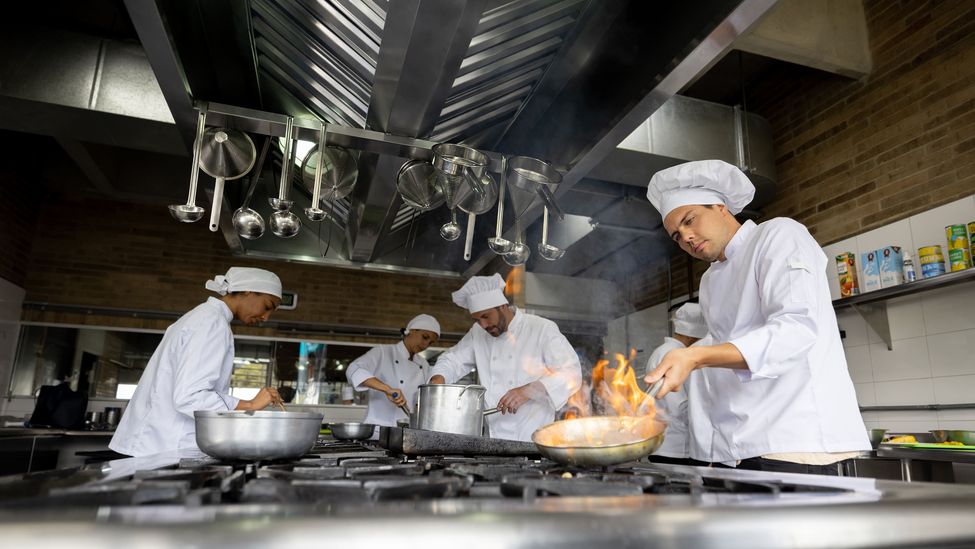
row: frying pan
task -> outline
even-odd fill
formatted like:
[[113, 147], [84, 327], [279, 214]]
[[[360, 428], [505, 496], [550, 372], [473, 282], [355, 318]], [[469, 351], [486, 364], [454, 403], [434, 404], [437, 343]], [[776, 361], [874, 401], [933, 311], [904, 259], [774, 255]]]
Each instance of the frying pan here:
[[[560, 464], [586, 467], [615, 465], [641, 459], [653, 453], [662, 445], [667, 422], [655, 416], [619, 416], [576, 418], [553, 423], [536, 430], [531, 437], [542, 455]], [[662, 384], [663, 377], [649, 389], [644, 405], [654, 397]]]

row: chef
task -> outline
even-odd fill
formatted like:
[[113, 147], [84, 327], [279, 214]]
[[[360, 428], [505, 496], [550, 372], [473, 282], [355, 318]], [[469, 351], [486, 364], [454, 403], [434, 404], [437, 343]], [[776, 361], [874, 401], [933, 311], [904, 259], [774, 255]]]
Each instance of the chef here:
[[109, 448], [122, 454], [138, 457], [187, 448], [196, 448], [194, 412], [212, 410], [259, 410], [281, 403], [281, 398], [275, 388], [262, 388], [252, 400], [241, 400], [230, 395], [230, 378], [233, 371], [234, 343], [230, 322], [235, 318], [246, 324], [256, 324], [267, 320], [280, 304], [282, 292], [281, 279], [267, 270], [232, 266], [224, 276], [218, 276], [206, 283], [206, 288], [219, 294], [220, 298], [212, 297], [183, 316], [166, 330], [164, 337], [152, 355], [110, 443]]
[[[657, 402], [657, 407], [668, 424], [663, 444], [648, 460], [656, 463], [691, 464], [692, 448], [695, 459], [706, 462], [698, 464], [705, 465], [709, 464], [712, 428], [710, 421], [706, 380], [706, 371], [691, 372], [681, 389], [668, 394]], [[686, 303], [675, 311], [673, 321], [674, 337], [665, 337], [662, 345], [655, 349], [648, 360], [646, 374], [653, 372], [670, 350], [687, 348], [702, 343], [709, 344], [708, 329], [700, 307], [697, 303]]]
[[440, 357], [431, 372], [430, 383], [454, 383], [476, 367], [481, 385], [486, 386], [485, 404], [487, 408], [495, 407], [503, 412], [486, 417], [492, 438], [528, 441], [535, 430], [554, 421], [556, 413], [581, 386], [580, 362], [576, 352], [552, 321], [525, 313], [509, 305], [504, 294], [505, 282], [499, 274], [488, 277], [473, 277], [458, 291], [452, 294], [454, 303], [469, 310], [476, 323], [456, 346]]
[[754, 198], [754, 186], [740, 170], [720, 160], [690, 162], [656, 173], [649, 183], [648, 198], [661, 214], [666, 231], [690, 256], [712, 263], [701, 282], [700, 301], [714, 346], [671, 350], [645, 380], [649, 383], [665, 377], [658, 399], [679, 388], [693, 370], [703, 368], [725, 369], [712, 379], [712, 461], [730, 463], [744, 469], [837, 475], [837, 463], [870, 448], [843, 351], [825, 274], [828, 259], [804, 226], [789, 218], [777, 218], [758, 225], [749, 220], [741, 225], [734, 217]]
[[418, 386], [426, 381], [429, 370], [428, 362], [420, 354], [440, 337], [440, 325], [434, 317], [422, 313], [410, 321], [403, 333], [405, 339], [394, 344], [376, 346], [350, 364], [346, 376], [350, 384], [358, 391], [369, 391], [369, 404], [364, 422], [376, 425], [376, 435], [378, 435], [378, 426], [396, 426], [396, 419], [408, 419], [408, 415], [399, 407], [406, 406], [412, 411], [415, 406]]

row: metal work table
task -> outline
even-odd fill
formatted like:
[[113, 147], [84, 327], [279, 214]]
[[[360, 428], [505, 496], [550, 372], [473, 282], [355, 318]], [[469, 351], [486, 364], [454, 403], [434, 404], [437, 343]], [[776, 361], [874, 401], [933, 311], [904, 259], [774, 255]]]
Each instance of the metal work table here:
[[911, 466], [912, 460], [920, 460], [975, 464], [975, 451], [953, 450], [922, 449], [899, 447], [888, 447], [882, 446], [875, 451], [876, 457], [890, 459], [898, 459], [901, 463], [902, 480], [911, 482]]

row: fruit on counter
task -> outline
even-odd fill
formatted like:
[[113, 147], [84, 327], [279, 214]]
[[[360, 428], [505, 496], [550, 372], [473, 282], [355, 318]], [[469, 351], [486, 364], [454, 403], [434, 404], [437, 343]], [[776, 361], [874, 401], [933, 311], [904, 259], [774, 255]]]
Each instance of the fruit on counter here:
[[916, 443], [916, 438], [912, 435], [906, 435], [902, 436], [893, 437], [885, 442], [892, 443]]
[[946, 442], [937, 443], [938, 445], [951, 446], [964, 446], [964, 444], [960, 442], [954, 441], [944, 441]]

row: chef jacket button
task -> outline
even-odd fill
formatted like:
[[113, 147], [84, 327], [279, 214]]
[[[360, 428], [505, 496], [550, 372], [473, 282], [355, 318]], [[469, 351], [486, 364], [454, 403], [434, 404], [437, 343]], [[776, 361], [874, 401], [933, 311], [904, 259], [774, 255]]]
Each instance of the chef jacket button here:
[[397, 363], [395, 364], [398, 364], [398, 360], [397, 360], [393, 362]]
[[492, 385], [497, 385], [497, 384], [496, 380], [495, 382], [492, 382]]
[[400, 380], [400, 384], [403, 384], [405, 382], [402, 380]]
[[513, 385], [513, 381], [509, 381], [509, 385]]
[[497, 360], [497, 358], [495, 355], [493, 358], [492, 356], [492, 360]]
[[512, 359], [514, 357], [511, 355], [509, 355], [509, 359]]

